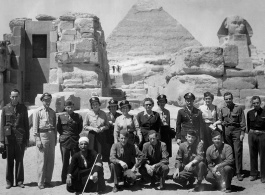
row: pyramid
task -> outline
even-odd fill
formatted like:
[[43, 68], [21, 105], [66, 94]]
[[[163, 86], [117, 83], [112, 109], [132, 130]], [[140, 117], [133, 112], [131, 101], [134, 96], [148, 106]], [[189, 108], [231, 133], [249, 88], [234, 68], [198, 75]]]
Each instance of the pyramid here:
[[190, 46], [197, 46], [201, 45], [182, 25], [159, 6], [152, 0], [139, 0], [129, 11], [125, 18], [120, 22], [107, 39], [107, 49], [109, 57], [128, 56], [160, 55], [175, 53], [181, 49]]

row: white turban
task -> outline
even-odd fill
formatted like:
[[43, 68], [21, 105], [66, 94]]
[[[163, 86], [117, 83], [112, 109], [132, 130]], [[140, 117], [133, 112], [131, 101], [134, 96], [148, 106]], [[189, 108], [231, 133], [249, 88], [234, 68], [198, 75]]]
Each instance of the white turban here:
[[89, 143], [89, 139], [86, 137], [80, 137], [79, 141], [79, 145], [80, 143], [85, 141], [85, 142]]

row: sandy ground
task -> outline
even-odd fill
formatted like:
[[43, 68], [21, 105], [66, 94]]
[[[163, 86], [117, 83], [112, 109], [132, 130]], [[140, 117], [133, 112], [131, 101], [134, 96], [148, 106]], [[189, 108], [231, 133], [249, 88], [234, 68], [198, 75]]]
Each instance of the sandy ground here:
[[[24, 163], [25, 171], [25, 188], [23, 189], [17, 187], [13, 187], [7, 191], [5, 188], [6, 183], [5, 180], [5, 172], [6, 160], [0, 159], [0, 194], [3, 195], [18, 195], [16, 194], [23, 195], [62, 195], [69, 194], [66, 190], [65, 185], [60, 185], [60, 175], [62, 163], [61, 160], [61, 156], [59, 148], [59, 145], [57, 145], [56, 150], [56, 155], [55, 164], [52, 182], [55, 186], [52, 188], [46, 188], [43, 190], [39, 190], [36, 182], [37, 178], [36, 147], [32, 147], [27, 149], [25, 153]], [[166, 181], [167, 190], [161, 192], [154, 189], [150, 189], [147, 184], [141, 184], [138, 180], [138, 185], [124, 190], [117, 193], [117, 195], [122, 194], [132, 194], [139, 195], [144, 194], [161, 195], [161, 193], [166, 194], [175, 194], [173, 195], [184, 194], [182, 195], [188, 194], [190, 195], [195, 194], [212, 195], [213, 193], [218, 195], [223, 193], [217, 191], [213, 191], [210, 184], [203, 180], [204, 192], [192, 192], [191, 189], [182, 189], [176, 184], [170, 180]], [[244, 140], [244, 154], [243, 158], [244, 180], [241, 182], [237, 181], [235, 176], [232, 182], [232, 194], [251, 194], [260, 195], [265, 194], [265, 184], [262, 184], [259, 179], [251, 183], [249, 180], [249, 153], [247, 141], [247, 135]], [[113, 194], [111, 190], [112, 190], [113, 184], [106, 183], [106, 188], [105, 193], [109, 194]], [[104, 163], [104, 168], [105, 178], [109, 178], [109, 169], [106, 163]], [[173, 167], [175, 158], [170, 158], [170, 165], [171, 169], [170, 174], [174, 171]], [[175, 157], [178, 147], [176, 143], [173, 143], [173, 157]]]

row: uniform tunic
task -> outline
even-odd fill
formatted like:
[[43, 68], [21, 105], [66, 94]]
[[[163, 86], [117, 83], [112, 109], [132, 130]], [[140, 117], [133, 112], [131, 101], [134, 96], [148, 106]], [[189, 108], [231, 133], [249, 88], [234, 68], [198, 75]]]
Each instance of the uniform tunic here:
[[[230, 187], [231, 186], [231, 182], [233, 175], [233, 168], [232, 168], [234, 164], [233, 152], [231, 146], [227, 144], [222, 144], [222, 146], [218, 149], [213, 145], [212, 145], [207, 149], [206, 154], [206, 158], [208, 165], [209, 170], [207, 175], [206, 178], [207, 181], [214, 184], [218, 183], [221, 184], [224, 180], [226, 184], [226, 188]], [[216, 170], [221, 173], [221, 177], [212, 172], [212, 169], [217, 165], [218, 165], [218, 169]]]
[[247, 113], [247, 124], [248, 138], [250, 157], [250, 175], [253, 176], [257, 176], [258, 174], [258, 155], [260, 155], [260, 171], [261, 179], [265, 180], [265, 166], [264, 168], [265, 160], [265, 152], [264, 154], [265, 148], [265, 110], [261, 108], [257, 111], [255, 109], [251, 110]]
[[[90, 143], [92, 146], [92, 148], [89, 148], [94, 150], [98, 153], [101, 153], [104, 162], [108, 162], [108, 158], [109, 154], [108, 151], [110, 151], [106, 149], [106, 138], [104, 132], [105, 131], [107, 131], [109, 127], [109, 124], [107, 116], [105, 112], [101, 110], [99, 110], [96, 114], [94, 111], [90, 111], [87, 113], [83, 122], [83, 127], [86, 132], [87, 130], [85, 129], [88, 128], [89, 129], [88, 132], [89, 132], [88, 137], [90, 139]], [[101, 132], [96, 132], [92, 130], [90, 130], [89, 127], [102, 128], [103, 128], [103, 131]]]
[[12, 186], [14, 183], [14, 177], [13, 173], [14, 165], [14, 160], [16, 163], [16, 172], [15, 179], [17, 184], [20, 184], [24, 182], [24, 171], [23, 160], [25, 148], [26, 143], [29, 141], [29, 125], [27, 107], [23, 104], [18, 103], [15, 107], [10, 103], [2, 108], [1, 121], [0, 137], [0, 141], [6, 145], [7, 155], [6, 179], [7, 184]]
[[193, 108], [191, 112], [190, 112], [186, 106], [184, 108], [179, 110], [178, 113], [176, 125], [176, 137], [177, 139], [181, 139], [182, 142], [186, 141], [186, 137], [185, 139], [187, 129], [188, 130], [193, 130], [197, 132], [197, 139], [200, 140], [204, 140], [203, 126], [202, 119], [202, 114], [200, 110], [194, 107]]
[[137, 135], [141, 143], [142, 139], [142, 134], [140, 128], [139, 129], [139, 124], [136, 118], [137, 117], [135, 117], [131, 115], [127, 116], [121, 115], [116, 119], [114, 129], [114, 141], [116, 144], [119, 140], [118, 139], [119, 133], [121, 130], [125, 130], [129, 132]]
[[[187, 182], [189, 178], [197, 176], [199, 180], [203, 180], [204, 175], [206, 170], [206, 166], [205, 165], [202, 161], [203, 161], [203, 155], [204, 153], [203, 149], [203, 145], [200, 141], [199, 143], [195, 141], [192, 145], [189, 145], [187, 141], [180, 144], [179, 149], [176, 156], [175, 167], [179, 169], [180, 173], [178, 178], [174, 179], [174, 181], [178, 183], [182, 183]], [[194, 160], [197, 160], [197, 164], [193, 165], [193, 169], [189, 171], [185, 171], [184, 168], [187, 164]]]
[[160, 114], [161, 124], [161, 128], [160, 132], [161, 138], [160, 140], [165, 143], [166, 143], [167, 147], [167, 150], [169, 154], [169, 157], [173, 156], [172, 155], [172, 140], [171, 136], [170, 121], [170, 112], [166, 109], [164, 107], [163, 111], [160, 107], [155, 111], [158, 112]]
[[59, 139], [63, 165], [62, 170], [61, 178], [63, 183], [65, 183], [66, 179], [67, 170], [69, 165], [70, 155], [73, 156], [73, 154], [79, 151], [78, 144], [79, 135], [81, 132], [83, 127], [83, 123], [82, 116], [74, 112], [69, 115], [68, 113], [64, 113], [58, 116], [57, 130], [60, 135]]
[[224, 107], [220, 110], [219, 119], [221, 121], [225, 131], [224, 130], [225, 142], [228, 144], [232, 147], [235, 159], [236, 171], [237, 174], [240, 174], [242, 170], [242, 161], [243, 147], [243, 143], [240, 139], [240, 135], [244, 133], [246, 128], [245, 117], [243, 109], [239, 106], [235, 104], [233, 104], [230, 109], [226, 106]]
[[38, 147], [37, 150], [37, 161], [38, 167], [37, 171], [38, 175], [38, 185], [43, 185], [45, 180], [45, 182], [51, 182], [53, 172], [54, 164], [55, 150], [55, 146], [57, 142], [57, 136], [56, 119], [56, 115], [53, 109], [49, 108], [46, 109], [43, 105], [37, 109], [33, 115], [33, 130], [36, 141], [41, 141], [43, 148], [39, 149]]
[[[92, 150], [88, 150], [87, 152], [87, 156], [85, 158], [82, 154], [81, 151], [77, 153], [74, 154], [71, 160], [71, 162], [68, 169], [68, 174], [72, 174], [72, 185], [70, 186], [67, 185], [67, 190], [70, 192], [82, 192], [88, 177], [91, 171], [91, 175], [96, 172], [98, 173], [98, 180], [95, 184], [92, 180], [89, 180], [86, 187], [85, 192], [94, 192], [103, 191], [105, 187], [104, 175], [103, 170], [103, 165], [100, 154], [99, 153], [98, 157], [96, 152]], [[92, 167], [95, 161], [95, 165], [92, 171], [92, 168]]]

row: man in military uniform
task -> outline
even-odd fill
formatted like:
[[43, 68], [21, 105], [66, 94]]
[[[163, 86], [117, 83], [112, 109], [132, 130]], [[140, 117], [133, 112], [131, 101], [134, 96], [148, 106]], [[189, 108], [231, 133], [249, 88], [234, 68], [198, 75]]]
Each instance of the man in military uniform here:
[[70, 155], [73, 156], [73, 154], [79, 151], [78, 146], [79, 135], [81, 132], [83, 127], [83, 123], [82, 116], [74, 112], [74, 104], [71, 100], [67, 100], [65, 103], [65, 111], [67, 111], [58, 117], [57, 130], [60, 135], [59, 141], [60, 143], [60, 148], [62, 157], [62, 161], [63, 163], [61, 176], [62, 182], [64, 185], [66, 183], [66, 179], [68, 167], [69, 165]]
[[252, 99], [252, 104], [254, 108], [247, 113], [247, 123], [248, 141], [249, 145], [250, 161], [250, 181], [255, 181], [258, 177], [258, 155], [260, 155], [260, 170], [261, 182], [265, 184], [265, 166], [264, 168], [265, 160], [265, 155], [264, 150], [265, 152], [265, 112], [264, 108], [261, 108], [260, 103], [261, 105], [261, 100], [259, 96], [253, 96]]
[[245, 133], [246, 125], [245, 121], [245, 117], [243, 109], [239, 106], [233, 103], [233, 97], [232, 93], [228, 92], [227, 91], [224, 95], [224, 99], [227, 105], [220, 109], [219, 120], [219, 122], [220, 120], [224, 130], [224, 132], [225, 142], [231, 146], [232, 147], [235, 159], [236, 171], [237, 177], [239, 181], [240, 181], [244, 180], [241, 174], [242, 170], [242, 161], [243, 145], [243, 141]]
[[193, 103], [194, 103], [195, 98], [194, 94], [190, 93], [184, 94], [184, 98], [186, 103], [185, 107], [179, 110], [178, 113], [176, 125], [176, 134], [177, 144], [181, 144], [179, 143], [187, 141], [186, 140], [185, 135], [186, 137], [186, 131], [190, 130], [194, 130], [196, 132], [198, 141], [202, 141], [203, 143], [204, 138], [203, 129], [202, 112], [198, 109], [194, 107]]
[[37, 171], [38, 175], [38, 185], [39, 189], [44, 189], [44, 180], [46, 186], [51, 186], [51, 182], [53, 171], [54, 166], [55, 148], [57, 141], [56, 119], [56, 115], [54, 110], [49, 107], [52, 99], [52, 95], [48, 93], [44, 93], [40, 99], [44, 105], [37, 109], [33, 115], [33, 130], [36, 142], [37, 150], [37, 159], [38, 167]]
[[14, 176], [13, 172], [14, 166], [14, 160], [15, 162], [15, 178], [17, 186], [24, 188], [24, 172], [23, 159], [24, 155], [25, 147], [27, 147], [29, 142], [29, 125], [27, 107], [23, 104], [19, 103], [19, 97], [20, 93], [17, 89], [13, 89], [10, 94], [11, 102], [4, 107], [2, 111], [1, 118], [0, 141], [0, 148], [4, 148], [6, 146], [7, 155], [6, 178], [7, 186], [6, 184], [6, 189], [10, 189], [14, 183]]

